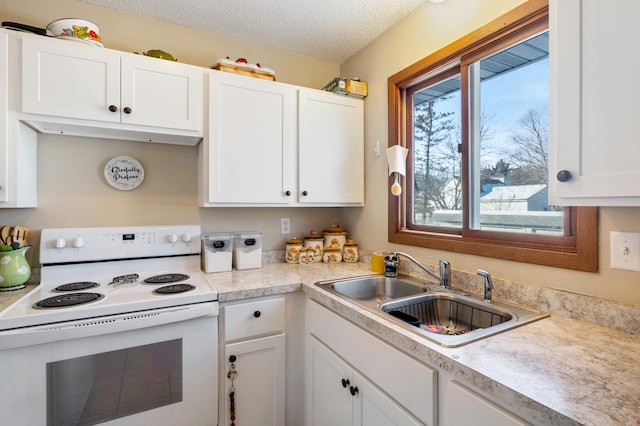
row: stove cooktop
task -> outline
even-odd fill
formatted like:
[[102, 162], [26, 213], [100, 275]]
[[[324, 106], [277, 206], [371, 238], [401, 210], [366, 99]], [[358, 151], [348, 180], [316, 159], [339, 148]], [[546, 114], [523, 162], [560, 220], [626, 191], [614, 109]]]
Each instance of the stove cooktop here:
[[[112, 228], [79, 228], [71, 230], [63, 230], [67, 235], [75, 235], [75, 243], [68, 247], [57, 247], [62, 230], [42, 230], [41, 239], [41, 260], [51, 262], [43, 265], [41, 272], [41, 284], [9, 307], [0, 313], [0, 330], [26, 327], [192, 304], [217, 301], [217, 293], [200, 270], [200, 247], [199, 228], [189, 228], [191, 238], [187, 241], [178, 237], [163, 227], [159, 232], [156, 227]], [[100, 260], [100, 257], [115, 255], [116, 259]], [[37, 304], [46, 300], [45, 307]], [[131, 258], [136, 253], [143, 257]], [[50, 306], [59, 303], [63, 306]], [[161, 255], [153, 257], [156, 252]]]

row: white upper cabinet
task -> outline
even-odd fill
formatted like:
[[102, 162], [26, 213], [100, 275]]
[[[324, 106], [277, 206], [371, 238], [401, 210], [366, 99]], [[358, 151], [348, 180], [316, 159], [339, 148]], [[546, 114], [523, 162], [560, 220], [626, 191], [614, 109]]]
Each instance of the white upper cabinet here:
[[209, 139], [203, 142], [201, 155], [207, 169], [202, 178], [207, 202], [238, 205], [259, 204], [287, 205], [295, 199], [296, 187], [296, 87], [260, 79], [246, 77], [215, 71], [210, 73], [209, 130]]
[[[108, 132], [102, 135], [98, 129], [126, 130], [170, 135], [196, 136], [189, 142], [176, 139], [175, 143], [195, 144], [202, 135], [204, 98], [203, 85], [205, 70], [198, 67], [66, 41], [24, 35], [22, 42], [22, 112], [30, 114], [22, 119], [32, 122], [42, 132], [77, 134], [92, 136], [110, 136]], [[158, 137], [158, 142], [171, 142], [171, 137]], [[141, 140], [157, 141], [153, 136], [141, 136]]]
[[15, 60], [10, 53], [14, 46], [8, 32], [0, 29], [0, 208], [13, 208], [36, 207], [37, 193], [37, 136], [35, 132], [22, 123], [17, 121], [12, 111], [15, 100], [15, 88], [11, 81], [12, 70]]
[[640, 67], [640, 58], [637, 54], [637, 24], [640, 19], [640, 3], [635, 0], [620, 0], [613, 2], [605, 2], [578, 0], [550, 0], [551, 99], [550, 110], [550, 187], [551, 203], [561, 205], [640, 206], [640, 146], [637, 135], [637, 100], [640, 96], [640, 83], [635, 73]]
[[364, 206], [364, 108], [362, 100], [347, 97], [324, 91], [300, 88], [298, 102], [298, 123], [299, 151], [298, 155], [300, 203], [317, 205], [330, 204], [351, 205]]
[[364, 204], [363, 101], [317, 90], [211, 70], [209, 90], [209, 134], [200, 147], [200, 206], [360, 206]]

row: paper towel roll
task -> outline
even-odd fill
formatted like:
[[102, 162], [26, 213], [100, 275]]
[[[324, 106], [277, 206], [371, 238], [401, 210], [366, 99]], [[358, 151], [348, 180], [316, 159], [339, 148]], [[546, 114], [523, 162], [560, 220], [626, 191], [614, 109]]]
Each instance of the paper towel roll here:
[[389, 176], [395, 172], [402, 174], [404, 176], [406, 173], [406, 158], [409, 150], [402, 146], [398, 145], [393, 146], [388, 148], [387, 151], [387, 157], [389, 169]]

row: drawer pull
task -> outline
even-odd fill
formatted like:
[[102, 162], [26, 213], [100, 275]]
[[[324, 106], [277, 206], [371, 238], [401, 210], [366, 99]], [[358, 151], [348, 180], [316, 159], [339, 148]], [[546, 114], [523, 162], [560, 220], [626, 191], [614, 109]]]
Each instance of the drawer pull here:
[[254, 311], [253, 315], [255, 318], [259, 318], [261, 316], [261, 312], [259, 310], [255, 310], [257, 311]]

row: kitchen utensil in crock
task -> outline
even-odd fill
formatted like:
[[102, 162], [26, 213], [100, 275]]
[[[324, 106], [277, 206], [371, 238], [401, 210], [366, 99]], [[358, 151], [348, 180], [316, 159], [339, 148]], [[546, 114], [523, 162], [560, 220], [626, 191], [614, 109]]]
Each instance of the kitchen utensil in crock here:
[[11, 243], [11, 239], [12, 227], [10, 226], [5, 225], [0, 228], [0, 237], [2, 244], [6, 245], [10, 245]]
[[17, 248], [23, 247], [28, 242], [26, 237], [29, 229], [28, 227], [17, 225], [13, 227], [11, 234], [12, 240], [12, 248], [14, 243], [18, 243], [19, 247]]

